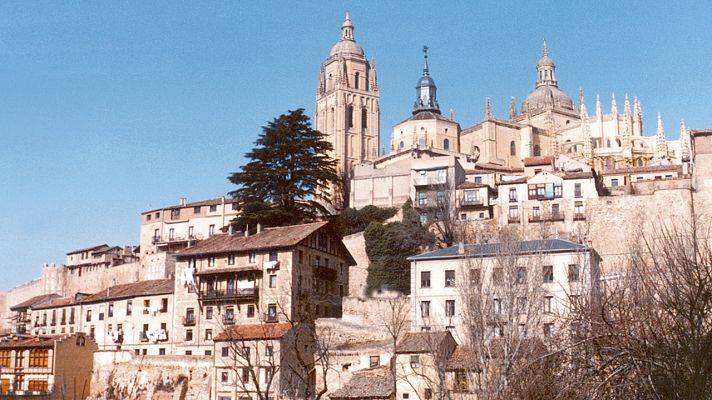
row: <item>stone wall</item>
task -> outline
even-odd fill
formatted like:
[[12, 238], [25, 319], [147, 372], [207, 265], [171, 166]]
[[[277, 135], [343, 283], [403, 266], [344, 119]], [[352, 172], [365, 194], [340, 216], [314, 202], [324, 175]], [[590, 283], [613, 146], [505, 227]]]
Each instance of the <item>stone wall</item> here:
[[365, 291], [366, 286], [367, 270], [369, 263], [368, 257], [366, 253], [364, 234], [362, 231], [343, 238], [343, 242], [358, 264], [349, 268], [349, 296], [363, 296]]
[[95, 293], [112, 286], [136, 282], [139, 278], [139, 272], [142, 265], [138, 262], [133, 262], [119, 265], [108, 268], [101, 268], [91, 271], [83, 271], [81, 277], [76, 270], [71, 273], [67, 270], [65, 280], [65, 284], [60, 294], [64, 296], [73, 296], [76, 292], [89, 293]]
[[196, 400], [209, 398], [211, 389], [213, 356], [136, 356], [132, 353], [127, 351], [97, 351], [94, 357], [94, 373], [91, 386], [92, 392], [91, 400], [134, 399], [157, 400]]
[[10, 328], [10, 321], [7, 319], [10, 317], [9, 308], [7, 304], [7, 292], [0, 292], [0, 335], [5, 331]]

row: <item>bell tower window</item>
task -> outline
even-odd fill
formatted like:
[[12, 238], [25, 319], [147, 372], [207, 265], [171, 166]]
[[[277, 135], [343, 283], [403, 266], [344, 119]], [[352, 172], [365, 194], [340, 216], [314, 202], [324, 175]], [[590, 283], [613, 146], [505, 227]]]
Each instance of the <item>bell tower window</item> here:
[[353, 106], [348, 106], [346, 110], [347, 128], [352, 128], [353, 126], [353, 113], [354, 111]]
[[359, 72], [356, 72], [355, 75], [354, 83], [354, 87], [355, 89], [359, 89], [359, 84], [360, 76]]
[[361, 114], [361, 128], [364, 130], [366, 130], [368, 126], [367, 121], [368, 123], [368, 118], [367, 109], [365, 108], [363, 108]]

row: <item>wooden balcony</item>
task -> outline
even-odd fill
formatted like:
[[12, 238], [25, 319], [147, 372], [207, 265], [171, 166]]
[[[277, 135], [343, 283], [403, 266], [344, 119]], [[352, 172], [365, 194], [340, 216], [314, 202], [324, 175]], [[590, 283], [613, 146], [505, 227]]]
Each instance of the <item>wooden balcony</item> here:
[[256, 300], [258, 297], [258, 288], [239, 288], [235, 289], [211, 290], [212, 289], [198, 291], [198, 297], [200, 301], [226, 301], [249, 300]]

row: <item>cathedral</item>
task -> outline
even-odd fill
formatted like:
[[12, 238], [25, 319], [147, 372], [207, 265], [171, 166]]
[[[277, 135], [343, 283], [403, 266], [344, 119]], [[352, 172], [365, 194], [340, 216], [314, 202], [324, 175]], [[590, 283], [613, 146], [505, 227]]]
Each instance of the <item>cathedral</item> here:
[[689, 137], [683, 121], [680, 126], [679, 141], [666, 140], [660, 113], [654, 135], [645, 135], [642, 107], [637, 97], [631, 102], [627, 94], [623, 102], [623, 112], [619, 113], [615, 94], [611, 99], [609, 112], [604, 114], [601, 99], [597, 95], [593, 114], [589, 115], [583, 91], [579, 90], [577, 102], [562, 88], [556, 78], [556, 66], [545, 41], [537, 64], [534, 88], [524, 99], [518, 108], [515, 97], [510, 98], [510, 109], [506, 118], [494, 117], [487, 97], [482, 121], [463, 129], [452, 115], [443, 116], [437, 99], [437, 88], [428, 64], [427, 46], [424, 50], [423, 74], [416, 82], [416, 95], [411, 115], [392, 128], [389, 154], [379, 154], [379, 90], [374, 59], [368, 60], [354, 36], [354, 26], [348, 14], [341, 28], [341, 36], [320, 68], [316, 99], [315, 127], [327, 135], [334, 148], [332, 156], [338, 160], [339, 170], [347, 177], [352, 178], [355, 166], [366, 164], [377, 169], [387, 159], [416, 150], [454, 156], [468, 163], [493, 165], [508, 168], [523, 168], [527, 157], [564, 157], [587, 165], [599, 173], [627, 168], [680, 165], [689, 159]]

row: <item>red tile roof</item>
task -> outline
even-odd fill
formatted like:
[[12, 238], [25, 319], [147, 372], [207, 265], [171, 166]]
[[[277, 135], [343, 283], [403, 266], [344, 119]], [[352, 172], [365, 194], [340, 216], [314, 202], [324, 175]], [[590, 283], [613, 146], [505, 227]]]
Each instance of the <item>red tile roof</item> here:
[[393, 382], [390, 367], [388, 365], [375, 368], [362, 370], [354, 372], [352, 378], [342, 387], [329, 394], [329, 399], [389, 399], [394, 395], [393, 390]]
[[10, 308], [11, 311], [19, 311], [24, 310], [28, 308], [32, 308], [33, 307], [60, 297], [59, 295], [55, 294], [48, 294], [46, 295], [42, 295], [33, 297]]
[[111, 247], [106, 244], [103, 244], [95, 246], [81, 249], [74, 250], [67, 253], [65, 254], [69, 255], [87, 251], [91, 251], [102, 250], [110, 248]]
[[162, 280], [150, 280], [127, 284], [112, 286], [102, 291], [86, 297], [81, 300], [81, 303], [90, 303], [127, 298], [143, 296], [148, 296], [164, 294], [170, 294], [174, 293], [175, 287], [174, 279], [164, 279]]
[[205, 206], [218, 205], [223, 204], [230, 204], [238, 202], [239, 199], [218, 197], [219, 198], [214, 198], [188, 203], [184, 205], [180, 205], [180, 204], [164, 207], [142, 212], [141, 214], [143, 215], [157, 211], [161, 210], [165, 210], [181, 208], [188, 208], [201, 206]]
[[18, 337], [13, 337], [0, 343], [0, 348], [53, 348], [55, 340], [62, 339], [65, 335], [46, 335], [44, 336]]
[[534, 157], [525, 157], [524, 160], [524, 165], [527, 166], [551, 165], [555, 158], [554, 156], [538, 156]]
[[468, 347], [462, 346], [458, 346], [449, 358], [446, 370], [450, 371], [455, 370], [471, 370], [475, 368], [475, 364], [477, 359], [473, 351]]
[[452, 339], [451, 335], [449, 331], [445, 331], [429, 332], [426, 331], [422, 332], [407, 332], [398, 344], [396, 352], [400, 354], [409, 353], [431, 353], [439, 350], [443, 341], [448, 340], [449, 336], [451, 341]]
[[216, 336], [213, 340], [217, 342], [220, 341], [236, 341], [253, 340], [276, 339], [280, 338], [286, 334], [293, 326], [289, 323], [267, 323], [263, 324], [237, 325], [230, 327]]
[[605, 171], [602, 175], [610, 175], [625, 174], [629, 173], [633, 174], [638, 173], [645, 173], [663, 171], [675, 171], [681, 174], [682, 172], [682, 165], [658, 165], [656, 166], [650, 166], [632, 167], [622, 168]]

